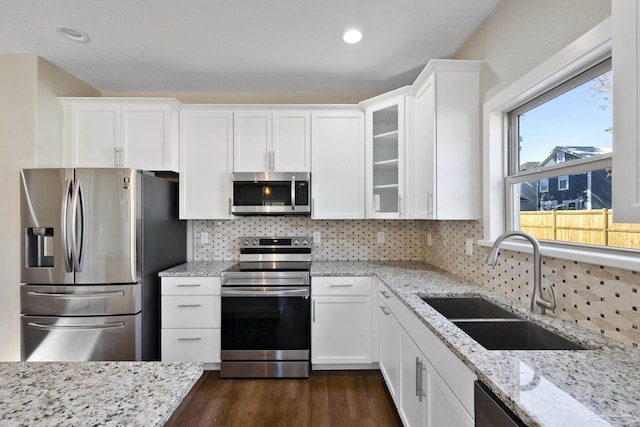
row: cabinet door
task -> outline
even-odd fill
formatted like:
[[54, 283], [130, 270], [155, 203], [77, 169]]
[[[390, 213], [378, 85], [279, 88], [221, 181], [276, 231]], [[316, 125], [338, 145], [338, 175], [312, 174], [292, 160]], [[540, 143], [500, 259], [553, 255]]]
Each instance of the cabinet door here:
[[272, 164], [270, 166], [272, 171], [291, 172], [310, 172], [311, 147], [310, 142], [310, 113], [306, 111], [279, 111], [273, 113], [273, 137], [271, 151]]
[[232, 112], [227, 112], [200, 110], [185, 110], [181, 112], [180, 171], [180, 219], [228, 219], [230, 215], [230, 207], [231, 187], [230, 176], [232, 160]]
[[262, 172], [270, 170], [273, 162], [273, 156], [271, 155], [272, 125], [272, 117], [270, 112], [236, 112], [234, 115], [234, 141], [233, 145], [234, 157], [234, 172]]
[[400, 390], [399, 394], [400, 398], [399, 412], [404, 424], [409, 427], [425, 426], [427, 418], [427, 399], [425, 395], [426, 373], [427, 368], [425, 363], [426, 359], [413, 341], [406, 332], [401, 331], [400, 338]]
[[397, 320], [386, 305], [379, 299], [379, 314], [378, 312], [380, 337], [379, 342], [379, 366], [386, 383], [389, 392], [396, 405], [398, 405], [398, 397], [400, 358], [400, 340], [401, 328]]
[[398, 97], [387, 101], [366, 111], [366, 169], [367, 197], [366, 206], [367, 218], [391, 219], [404, 217], [404, 160], [405, 118], [404, 97]]
[[414, 213], [416, 219], [434, 219], [435, 201], [434, 195], [435, 189], [435, 140], [436, 136], [435, 117], [435, 75], [432, 75], [418, 91], [415, 96], [415, 123], [414, 156], [413, 160], [414, 164]]
[[314, 112], [312, 118], [312, 183], [311, 187], [312, 195], [312, 219], [364, 219], [365, 195], [364, 167], [365, 163], [364, 148], [364, 113], [357, 111], [346, 112]]
[[177, 143], [177, 138], [172, 138], [171, 108], [166, 106], [144, 105], [124, 105], [122, 109], [122, 126], [121, 153], [118, 166], [149, 170], [158, 170], [162, 171], [172, 170], [171, 158], [173, 142]]
[[457, 399], [449, 388], [431, 366], [427, 364], [428, 385], [425, 391], [428, 399], [428, 420], [426, 425], [431, 426], [448, 426], [471, 427], [474, 425], [474, 420]]
[[338, 296], [321, 296], [312, 298], [312, 349], [311, 362], [319, 364], [364, 364], [371, 363], [372, 352], [371, 297], [367, 296], [352, 297]]
[[83, 105], [69, 107], [71, 114], [71, 127], [70, 131], [71, 145], [71, 167], [115, 167], [119, 156], [120, 134], [120, 107], [113, 105]]

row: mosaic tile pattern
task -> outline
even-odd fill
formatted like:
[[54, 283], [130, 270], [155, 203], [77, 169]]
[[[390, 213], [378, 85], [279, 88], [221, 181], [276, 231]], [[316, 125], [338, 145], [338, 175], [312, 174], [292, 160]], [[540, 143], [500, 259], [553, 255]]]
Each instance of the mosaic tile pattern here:
[[[313, 260], [332, 261], [362, 260], [367, 261], [390, 260], [424, 260], [426, 232], [423, 221], [363, 220], [328, 220], [318, 221], [307, 218], [287, 217], [260, 217], [256, 216], [224, 221], [193, 221], [194, 261], [229, 260], [239, 259], [239, 237], [261, 235], [268, 236], [313, 236], [314, 231], [321, 233], [321, 241], [314, 243], [312, 256]], [[200, 243], [200, 232], [209, 232], [209, 244]], [[385, 243], [378, 243], [377, 232], [385, 232]]]
[[[636, 347], [640, 344], [640, 274], [636, 272], [551, 258], [543, 258], [543, 287], [553, 286], [558, 307], [551, 315], [572, 321], [587, 328]], [[474, 245], [474, 256], [465, 255], [465, 239], [470, 238], [476, 241], [482, 238], [482, 225], [476, 221], [427, 221], [426, 231], [432, 235], [432, 246], [426, 246], [425, 261], [498, 293], [519, 301], [528, 308], [530, 302], [533, 274], [532, 267], [533, 255], [502, 250], [496, 268], [484, 264], [489, 249]]]

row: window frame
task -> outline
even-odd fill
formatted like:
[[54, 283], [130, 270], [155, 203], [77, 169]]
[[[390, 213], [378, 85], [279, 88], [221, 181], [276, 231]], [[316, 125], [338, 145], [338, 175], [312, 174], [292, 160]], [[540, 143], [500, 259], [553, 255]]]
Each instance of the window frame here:
[[[611, 56], [612, 44], [612, 18], [608, 18], [527, 73], [493, 92], [483, 105], [483, 211], [482, 222], [484, 237], [477, 243], [482, 246], [490, 247], [497, 238], [507, 230], [507, 216], [511, 210], [507, 210], [505, 184], [505, 179], [508, 175], [509, 160], [508, 143], [508, 113], [519, 106], [576, 75], [590, 64], [596, 64]], [[542, 254], [549, 257], [625, 269], [638, 269], [638, 251], [596, 246], [590, 247], [568, 243], [559, 244], [550, 241], [542, 241], [541, 246]], [[510, 239], [502, 243], [504, 248], [532, 254], [531, 245], [527, 242]], [[545, 171], [552, 170], [550, 165]]]

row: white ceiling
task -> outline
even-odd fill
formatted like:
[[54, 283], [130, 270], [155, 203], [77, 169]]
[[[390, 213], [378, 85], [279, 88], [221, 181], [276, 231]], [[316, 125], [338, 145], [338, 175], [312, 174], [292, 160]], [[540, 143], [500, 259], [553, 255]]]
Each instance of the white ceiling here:
[[[104, 92], [284, 92], [369, 93], [386, 91], [411, 83], [430, 58], [450, 58], [497, 4], [499, 0], [63, 0], [0, 0], [0, 53], [26, 53], [38, 55]], [[76, 43], [59, 36], [54, 27], [62, 24], [85, 30], [91, 40], [85, 44]], [[358, 45], [346, 45], [340, 37], [350, 27], [359, 28], [365, 36]]]

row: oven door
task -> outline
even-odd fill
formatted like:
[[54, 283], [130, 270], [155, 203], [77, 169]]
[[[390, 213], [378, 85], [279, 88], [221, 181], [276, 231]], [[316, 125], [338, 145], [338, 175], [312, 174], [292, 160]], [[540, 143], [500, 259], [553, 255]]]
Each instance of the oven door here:
[[221, 291], [222, 299], [221, 354], [222, 361], [282, 360], [310, 360], [310, 288], [306, 286], [277, 286], [267, 287], [245, 286], [223, 287]]

